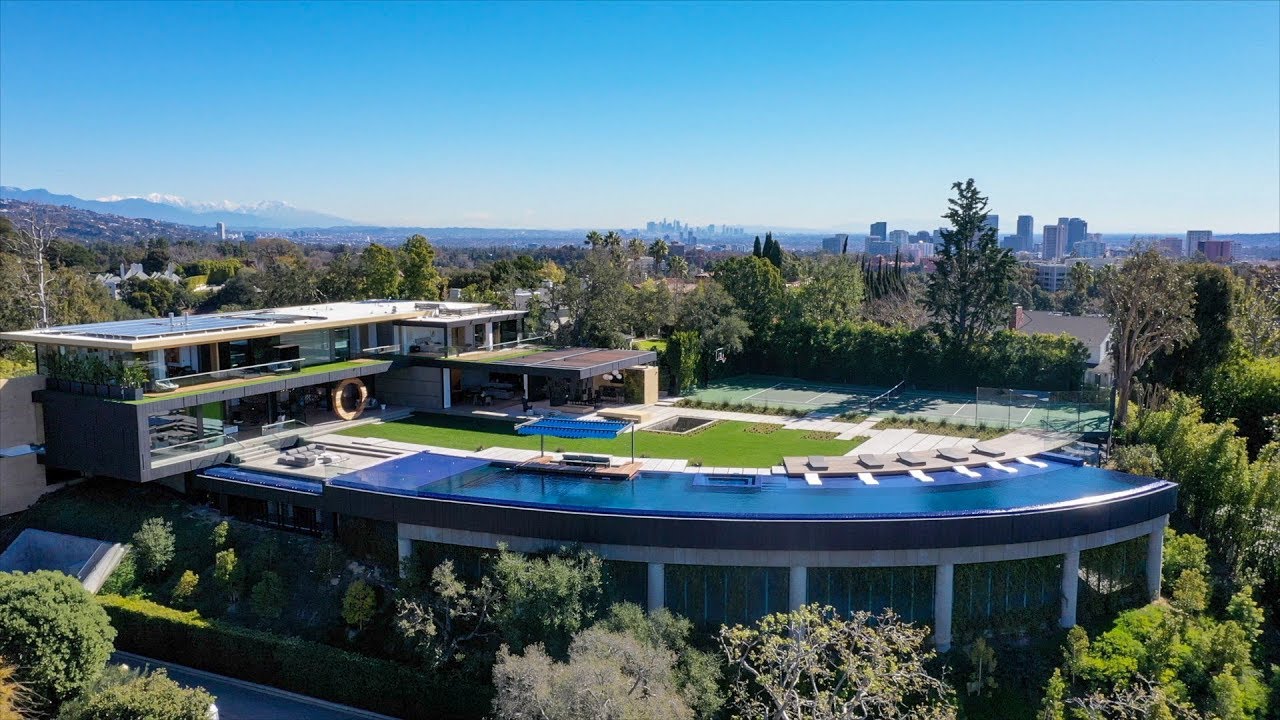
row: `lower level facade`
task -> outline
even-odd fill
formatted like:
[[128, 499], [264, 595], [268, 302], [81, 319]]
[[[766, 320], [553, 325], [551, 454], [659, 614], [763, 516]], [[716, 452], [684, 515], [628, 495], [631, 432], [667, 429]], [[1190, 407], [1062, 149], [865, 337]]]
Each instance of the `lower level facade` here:
[[[708, 484], [725, 478], [644, 474], [624, 481], [532, 475], [518, 467], [444, 468], [419, 486], [425, 465], [377, 474], [396, 486], [381, 492], [365, 484], [374, 474], [310, 484], [220, 468], [198, 474], [192, 488], [215, 495], [225, 507], [248, 495], [269, 513], [330, 525], [355, 516], [394, 527], [401, 561], [422, 553], [429, 564], [448, 558], [474, 575], [498, 546], [530, 554], [571, 546], [593, 551], [606, 561], [611, 599], [632, 601], [652, 609], [667, 607], [704, 629], [754, 621], [764, 615], [818, 602], [844, 612], [893, 610], [908, 621], [931, 625], [940, 650], [980, 632], [1075, 625], [1081, 618], [1147, 602], [1160, 594], [1163, 533], [1176, 503], [1176, 485], [1080, 466], [1068, 458], [1042, 456], [1024, 478], [985, 469], [963, 483], [933, 472], [937, 486], [912, 487], [884, 474], [876, 486], [846, 485], [831, 477], [822, 488], [805, 487], [804, 481], [780, 481], [772, 487], [725, 487]], [[985, 512], [931, 510], [952, 494], [1018, 494], [1030, 484], [1066, 483], [1081, 475], [1126, 482], [1124, 490], [1044, 506]], [[913, 507], [909, 512], [865, 515], [845, 510], [893, 492]], [[645, 486], [677, 489], [677, 504], [688, 498], [687, 510], [644, 508]], [[829, 514], [780, 514], [788, 495], [802, 495], [831, 506]], [[619, 508], [617, 498], [635, 497], [637, 507]], [[726, 505], [737, 505], [742, 512], [719, 512]], [[525, 496], [513, 500], [513, 487]]]

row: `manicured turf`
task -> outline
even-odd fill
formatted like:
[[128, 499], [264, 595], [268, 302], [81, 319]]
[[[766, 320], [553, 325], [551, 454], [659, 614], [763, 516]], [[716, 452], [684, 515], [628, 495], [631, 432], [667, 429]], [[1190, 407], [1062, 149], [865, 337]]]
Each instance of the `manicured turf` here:
[[[842, 455], [860, 444], [864, 437], [849, 441], [808, 439], [804, 430], [778, 430], [765, 434], [747, 431], [753, 424], [726, 421], [693, 435], [677, 435], [637, 431], [635, 439], [637, 457], [684, 459], [710, 466], [737, 467], [768, 467], [780, 463], [784, 456]], [[431, 414], [417, 414], [407, 419], [352, 428], [341, 432], [345, 435], [382, 438], [404, 442], [470, 450], [492, 447], [539, 449], [539, 437], [515, 435], [512, 422]], [[599, 452], [622, 457], [630, 456], [631, 438], [628, 432], [612, 440], [572, 440], [546, 438], [547, 451]]]

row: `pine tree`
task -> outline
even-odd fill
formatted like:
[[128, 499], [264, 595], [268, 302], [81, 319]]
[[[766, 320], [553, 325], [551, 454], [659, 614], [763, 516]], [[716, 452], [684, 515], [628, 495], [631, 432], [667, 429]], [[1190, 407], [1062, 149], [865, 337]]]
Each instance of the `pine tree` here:
[[926, 306], [933, 318], [933, 326], [947, 348], [953, 352], [969, 348], [980, 338], [1001, 326], [1007, 313], [1009, 284], [1016, 262], [1009, 251], [999, 247], [996, 229], [988, 225], [988, 198], [981, 195], [972, 178], [964, 182], [952, 183], [957, 196], [949, 201], [950, 209], [943, 217], [951, 221], [952, 227], [942, 231], [942, 242], [938, 249], [934, 272], [929, 279], [926, 297]]
[[755, 236], [753, 251], [752, 255], [755, 257], [762, 257], [762, 247], [759, 235]]

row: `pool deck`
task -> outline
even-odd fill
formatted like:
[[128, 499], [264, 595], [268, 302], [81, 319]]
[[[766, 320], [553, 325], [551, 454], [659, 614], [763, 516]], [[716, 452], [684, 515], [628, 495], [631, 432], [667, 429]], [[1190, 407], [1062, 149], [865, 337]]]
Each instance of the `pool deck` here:
[[[1057, 436], [1016, 432], [980, 444], [1000, 451], [998, 455], [982, 454], [969, 450], [976, 444], [970, 439], [949, 438], [947, 443], [914, 443], [902, 449], [891, 450], [874, 447], [868, 448], [869, 441], [845, 456], [822, 458], [822, 468], [811, 467], [808, 457], [785, 457], [783, 463], [786, 475], [803, 476], [807, 474], [848, 476], [860, 473], [877, 474], [900, 474], [914, 470], [922, 472], [952, 470], [955, 466], [972, 467], [984, 467], [990, 462], [1016, 463], [1017, 458], [1057, 449], [1072, 442], [1073, 438], [1067, 435]], [[965, 460], [948, 460], [937, 455], [940, 450], [959, 449], [969, 452]], [[861, 458], [875, 456], [882, 464], [878, 467], [862, 463]], [[885, 430], [882, 435], [903, 431]], [[894, 443], [890, 447], [901, 448], [901, 443]], [[903, 455], [912, 462], [904, 462]]]

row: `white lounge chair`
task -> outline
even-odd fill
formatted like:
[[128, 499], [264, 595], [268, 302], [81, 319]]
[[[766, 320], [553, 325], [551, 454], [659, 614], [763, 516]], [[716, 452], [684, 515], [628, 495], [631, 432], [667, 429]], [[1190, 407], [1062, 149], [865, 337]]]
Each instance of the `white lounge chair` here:
[[930, 483], [934, 482], [934, 479], [922, 471], [917, 469], [913, 469], [908, 472], [910, 476], [922, 482]]
[[822, 481], [817, 473], [810, 472], [803, 475], [807, 485], [812, 486], [822, 486]]
[[1016, 473], [1018, 469], [1003, 465], [997, 461], [990, 461], [985, 464], [990, 468], [1012, 474]]
[[966, 477], [973, 478], [977, 478], [981, 477], [980, 473], [976, 472], [965, 466], [961, 465], [955, 465], [952, 469], [956, 472]]
[[1048, 467], [1048, 463], [1021, 456], [1016, 458], [1019, 463], [1043, 469]]
[[874, 478], [872, 474], [867, 472], [858, 472], [858, 479], [866, 485], [870, 486], [879, 484], [878, 480]]

